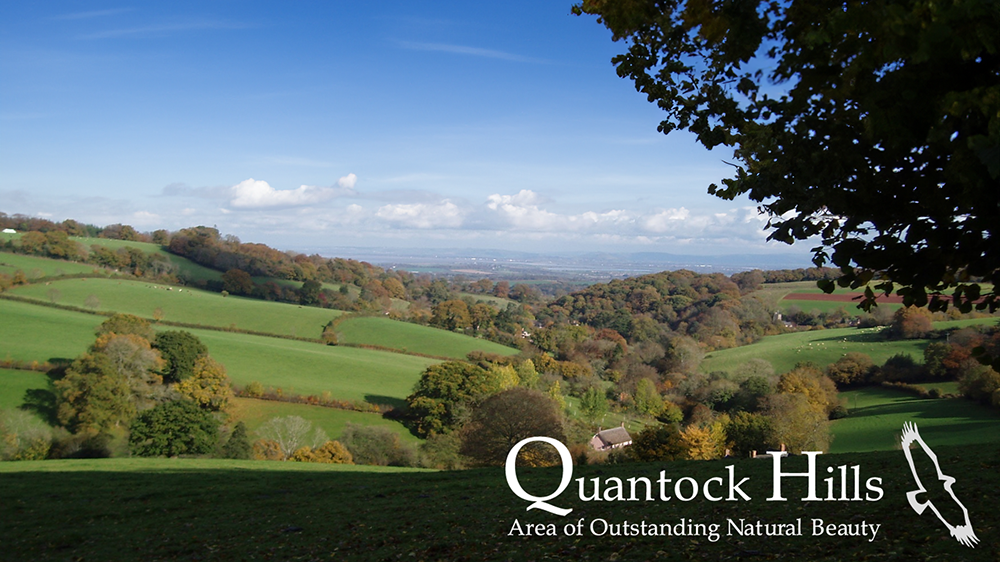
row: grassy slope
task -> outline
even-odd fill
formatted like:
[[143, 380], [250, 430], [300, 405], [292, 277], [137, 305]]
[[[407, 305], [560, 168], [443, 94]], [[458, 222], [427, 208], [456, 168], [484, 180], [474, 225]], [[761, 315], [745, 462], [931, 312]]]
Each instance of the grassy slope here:
[[84, 274], [101, 273], [105, 270], [94, 265], [66, 261], [4, 252], [0, 252], [0, 272], [11, 276], [18, 270], [23, 271], [29, 280], [37, 279], [44, 277], [83, 273]]
[[56, 289], [60, 294], [57, 303], [82, 307], [88, 295], [96, 295], [100, 301], [99, 310], [129, 313], [151, 319], [156, 309], [162, 310], [164, 320], [222, 327], [234, 326], [241, 329], [302, 337], [319, 338], [325, 324], [344, 313], [336, 310], [307, 307], [232, 296], [224, 297], [217, 293], [186, 288], [180, 289], [150, 282], [108, 279], [72, 279], [44, 284], [36, 284], [11, 290], [11, 294], [47, 301], [49, 290]]
[[273, 418], [293, 415], [301, 417], [313, 423], [315, 427], [322, 428], [331, 439], [338, 439], [349, 422], [357, 425], [386, 427], [397, 433], [403, 442], [416, 443], [421, 441], [409, 432], [401, 423], [383, 418], [379, 414], [348, 411], [318, 406], [241, 398], [236, 398], [230, 410], [235, 419], [244, 421], [251, 431], [255, 430], [263, 423]]
[[46, 361], [54, 358], [71, 359], [84, 352], [95, 339], [94, 330], [105, 318], [100, 316], [71, 312], [14, 301], [0, 300], [0, 358], [28, 361]]
[[[83, 307], [88, 295], [97, 296], [100, 301], [99, 310], [131, 313], [151, 319], [156, 309], [162, 311], [164, 320], [222, 327], [234, 326], [246, 330], [313, 338], [319, 337], [325, 324], [341, 315], [342, 311], [237, 297], [224, 297], [216, 293], [187, 288], [166, 290], [167, 286], [150, 282], [109, 279], [72, 279], [21, 287], [11, 290], [12, 294], [47, 302], [51, 300], [50, 291], [58, 291], [57, 303]], [[479, 350], [508, 355], [518, 352], [514, 349], [460, 334], [388, 319], [375, 317], [351, 319], [339, 325], [338, 330], [344, 343], [377, 345], [428, 355], [462, 358], [472, 351]]]
[[48, 389], [48, 378], [45, 373], [0, 368], [0, 408], [18, 408], [23, 404], [25, 392], [32, 389]]
[[[788, 478], [782, 485], [788, 502], [770, 502], [772, 462], [750, 459], [575, 467], [573, 477], [594, 478], [645, 476], [655, 480], [661, 470], [672, 481], [689, 475], [703, 483], [708, 477], [726, 477], [728, 464], [745, 483], [741, 488], [752, 501], [580, 502], [575, 483], [553, 503], [575, 510], [565, 519], [533, 509], [509, 491], [500, 468], [455, 472], [359, 472], [354, 467], [168, 459], [4, 463], [0, 468], [4, 485], [0, 489], [0, 540], [6, 557], [18, 560], [247, 560], [251, 559], [450, 560], [732, 560], [755, 559], [798, 561], [893, 560], [979, 561], [1000, 559], [1000, 522], [995, 516], [995, 491], [1000, 488], [1000, 450], [941, 446], [934, 449], [947, 473], [958, 477], [954, 490], [969, 510], [981, 543], [975, 550], [957, 544], [931, 512], [917, 517], [904, 495], [915, 486], [901, 451], [820, 456], [817, 469], [823, 477], [827, 467], [859, 464], [862, 480], [879, 476], [884, 496], [880, 501], [802, 502], [804, 478]], [[592, 536], [587, 526], [598, 517], [610, 523], [699, 523], [720, 525], [721, 537], [713, 542], [702, 536]], [[728, 534], [727, 519], [787, 523], [802, 517], [805, 537], [757, 537]], [[834, 524], [864, 522], [881, 525], [873, 542], [864, 537], [812, 536], [811, 518]], [[557, 488], [560, 469], [521, 469], [518, 480], [529, 491], [544, 496]], [[508, 536], [514, 521], [557, 525], [558, 537]], [[563, 526], [584, 519], [583, 537], [562, 537]], [[783, 471], [804, 472], [806, 459], [795, 456], [782, 463]]]
[[517, 354], [518, 350], [492, 342], [434, 328], [401, 322], [381, 317], [358, 317], [345, 320], [337, 324], [337, 331], [343, 343], [372, 344], [432, 355], [456, 358], [464, 358], [469, 352], [478, 350], [505, 355]]
[[896, 353], [908, 353], [920, 362], [927, 340], [912, 340], [889, 342], [882, 339], [877, 328], [862, 329], [850, 328], [798, 332], [767, 337], [753, 344], [709, 353], [699, 368], [705, 372], [720, 370], [729, 372], [752, 358], [760, 358], [769, 361], [778, 373], [787, 372], [799, 361], [810, 361], [822, 366], [832, 363], [848, 352], [861, 352], [870, 355], [875, 362], [880, 364]]
[[965, 444], [1000, 443], [1000, 414], [963, 398], [945, 399], [923, 399], [901, 391], [879, 387], [868, 387], [839, 393], [850, 413], [848, 417], [833, 422], [832, 430], [834, 437], [830, 452], [858, 452], [895, 449], [899, 447], [893, 429], [899, 430], [906, 421], [915, 422], [919, 427], [922, 436], [931, 447], [947, 444]]
[[[731, 371], [752, 358], [764, 359], [772, 363], [778, 373], [787, 372], [799, 361], [810, 361], [822, 366], [832, 363], [848, 352], [860, 352], [868, 354], [878, 365], [897, 353], [909, 353], [917, 362], [922, 362], [923, 351], [929, 340], [885, 341], [879, 334], [879, 328], [840, 328], [835, 329], [800, 332], [765, 337], [760, 341], [746, 346], [710, 352], [700, 366], [702, 372], [720, 371]], [[976, 319], [933, 323], [938, 330], [984, 324], [997, 323], [997, 318]]]
[[133, 247], [139, 249], [145, 253], [158, 254], [165, 256], [178, 267], [182, 278], [186, 278], [194, 281], [209, 280], [220, 280], [222, 272], [197, 264], [185, 258], [169, 253], [161, 246], [157, 244], [109, 239], [99, 238], [72, 237], [72, 239], [80, 243], [89, 251], [92, 245], [104, 246], [113, 250], [125, 247]]
[[[436, 361], [412, 356], [354, 348], [324, 346], [312, 343], [206, 330], [190, 330], [206, 344], [214, 357], [226, 365], [231, 378], [239, 385], [255, 380], [270, 386], [281, 387], [287, 392], [303, 394], [319, 394], [328, 390], [335, 398], [360, 400], [370, 396], [383, 403], [392, 403], [408, 395], [423, 369]], [[0, 357], [43, 361], [52, 358], [72, 358], [82, 353], [94, 340], [94, 330], [103, 317], [16, 302], [0, 300], [0, 353]]]

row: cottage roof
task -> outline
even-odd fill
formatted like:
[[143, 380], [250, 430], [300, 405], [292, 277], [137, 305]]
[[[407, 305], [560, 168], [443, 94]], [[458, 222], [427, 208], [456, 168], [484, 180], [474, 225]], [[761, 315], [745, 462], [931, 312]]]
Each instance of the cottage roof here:
[[596, 436], [609, 446], [623, 444], [631, 442], [632, 438], [624, 427], [617, 427], [606, 430], [599, 431]]

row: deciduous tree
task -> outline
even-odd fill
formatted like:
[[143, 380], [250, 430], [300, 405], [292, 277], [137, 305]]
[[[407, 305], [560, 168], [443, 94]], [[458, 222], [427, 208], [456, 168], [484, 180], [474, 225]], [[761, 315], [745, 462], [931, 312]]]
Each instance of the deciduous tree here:
[[188, 400], [175, 400], [162, 403], [151, 409], [140, 413], [130, 426], [129, 446], [132, 453], [139, 456], [175, 456], [185, 454], [205, 454], [212, 451], [218, 440], [218, 424], [210, 414]]
[[[1000, 172], [1000, 10], [995, 0], [891, 2], [887, 0], [847, 3], [832, 0], [655, 2], [642, 0], [583, 0], [573, 11], [594, 14], [628, 50], [612, 59], [620, 76], [633, 79], [636, 89], [667, 113], [658, 130], [667, 133], [677, 129], [691, 131], [705, 147], [733, 146], [733, 175], [708, 191], [728, 200], [745, 194], [768, 214], [771, 239], [789, 242], [820, 237], [813, 259], [818, 264], [831, 263], [842, 270], [838, 284], [860, 288], [877, 279], [876, 289], [899, 292], [907, 304], [925, 306], [931, 293], [953, 289], [953, 302], [965, 311], [977, 307], [996, 309], [1000, 274], [997, 213]], [[864, 306], [874, 304], [874, 291], [868, 287]], [[835, 284], [824, 281], [821, 287], [831, 292]], [[993, 286], [976, 285], [977, 277]]]
[[[473, 410], [471, 421], [461, 431], [462, 444], [461, 452], [479, 465], [501, 465], [509, 452], [520, 440], [535, 436], [545, 436], [564, 441], [564, 433], [561, 416], [554, 402], [542, 393], [521, 387], [516, 387], [491, 396]], [[533, 464], [546, 464], [550, 453], [554, 453], [553, 449], [540, 447], [533, 455]]]

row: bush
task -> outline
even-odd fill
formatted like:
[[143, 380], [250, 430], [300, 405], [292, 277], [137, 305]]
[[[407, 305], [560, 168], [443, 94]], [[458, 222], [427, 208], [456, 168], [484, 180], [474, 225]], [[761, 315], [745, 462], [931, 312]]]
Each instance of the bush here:
[[375, 426], [365, 426], [348, 423], [342, 435], [340, 440], [353, 457], [354, 463], [359, 464], [382, 466], [415, 466], [419, 464], [416, 450], [412, 447], [401, 442], [399, 435], [387, 428]]
[[336, 464], [354, 464], [352, 455], [339, 441], [328, 441], [316, 449], [306, 446], [299, 449], [288, 459], [297, 462], [306, 462]]
[[52, 443], [52, 431], [50, 427], [33, 415], [23, 410], [0, 410], [0, 460], [42, 460], [48, 456]]

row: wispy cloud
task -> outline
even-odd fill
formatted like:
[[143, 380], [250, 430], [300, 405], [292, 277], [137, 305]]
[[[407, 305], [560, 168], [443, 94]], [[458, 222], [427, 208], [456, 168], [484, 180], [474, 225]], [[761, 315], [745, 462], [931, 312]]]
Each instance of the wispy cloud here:
[[400, 45], [406, 49], [413, 50], [442, 52], [472, 56], [498, 59], [519, 62], [541, 64], [549, 63], [546, 60], [519, 55], [497, 50], [466, 46], [449, 44], [400, 41]]
[[223, 30], [246, 29], [254, 26], [245, 23], [207, 20], [190, 21], [166, 24], [150, 25], [127, 28], [113, 29], [80, 36], [81, 39], [103, 39], [129, 37], [165, 37], [177, 32], [208, 30]]
[[128, 12], [133, 10], [133, 8], [119, 8], [113, 9], [97, 10], [64, 14], [52, 17], [52, 19], [59, 20], [75, 20], [86, 19], [116, 15]]

